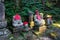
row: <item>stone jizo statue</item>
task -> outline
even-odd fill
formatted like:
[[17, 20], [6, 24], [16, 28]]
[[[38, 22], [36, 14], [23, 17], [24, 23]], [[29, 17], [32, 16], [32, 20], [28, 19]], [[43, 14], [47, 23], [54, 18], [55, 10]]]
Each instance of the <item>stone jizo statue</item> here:
[[40, 15], [38, 10], [36, 10], [35, 13], [34, 20], [36, 24], [36, 25], [40, 25], [41, 16]]
[[22, 23], [21, 16], [18, 14], [17, 14], [13, 16], [13, 26], [17, 28], [19, 28], [23, 26], [23, 21]]

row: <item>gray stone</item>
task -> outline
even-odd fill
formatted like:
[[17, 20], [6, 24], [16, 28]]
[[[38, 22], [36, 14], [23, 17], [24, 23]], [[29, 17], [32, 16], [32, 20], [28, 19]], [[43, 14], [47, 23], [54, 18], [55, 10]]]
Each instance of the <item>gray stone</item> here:
[[2, 29], [0, 29], [0, 40], [8, 40], [8, 38], [11, 33], [8, 29], [4, 28]]
[[47, 37], [40, 37], [40, 40], [53, 40], [51, 38]]
[[0, 22], [0, 28], [4, 28], [7, 27], [7, 21], [4, 21]]
[[5, 28], [2, 29], [0, 29], [0, 37], [6, 37], [10, 34], [12, 33], [7, 29]]
[[4, 0], [0, 0], [0, 2], [4, 2]]
[[7, 26], [7, 21], [5, 19], [5, 9], [4, 2], [3, 4], [0, 0], [0, 28], [3, 28]]
[[[0, 28], [6, 27], [7, 26], [7, 21], [5, 20], [5, 6], [4, 6], [4, 3], [3, 4], [4, 0], [0, 0]], [[3, 2], [2, 1], [3, 1]]]
[[4, 4], [0, 2], [0, 21], [4, 21], [5, 19], [5, 9]]
[[3, 1], [4, 3], [4, 0], [0, 0], [0, 40], [9, 40], [9, 38], [8, 38], [11, 33], [7, 28], [6, 30], [7, 22], [5, 19], [5, 7]]

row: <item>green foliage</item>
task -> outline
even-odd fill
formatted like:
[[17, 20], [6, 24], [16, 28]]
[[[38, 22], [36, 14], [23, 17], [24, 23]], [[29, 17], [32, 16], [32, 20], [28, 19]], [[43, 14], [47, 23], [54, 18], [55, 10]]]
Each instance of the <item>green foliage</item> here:
[[52, 5], [52, 3], [46, 2], [46, 5], [49, 7], [53, 6]]
[[[10, 0], [9, 1], [7, 0], [5, 1], [5, 7], [6, 7], [6, 10], [5, 11], [6, 11], [6, 19], [7, 19], [8, 23], [9, 26], [11, 26], [12, 19], [13, 15], [15, 15], [17, 13], [19, 13], [22, 16], [22, 19], [23, 21], [26, 20], [28, 18], [28, 11], [32, 11], [34, 15], [35, 11], [37, 9], [39, 10], [39, 12], [41, 12], [44, 13], [46, 15], [46, 14], [50, 14], [53, 15], [54, 19], [58, 18], [57, 19], [60, 19], [60, 16], [58, 16], [58, 15], [60, 15], [60, 8], [58, 8], [54, 6], [53, 3], [49, 3], [49, 1], [48, 0], [45, 0], [46, 3], [43, 5], [42, 2], [40, 0], [39, 1], [38, 0], [37, 1], [36, 0], [34, 1], [34, 0], [21, 0], [21, 3], [20, 4], [22, 4], [19, 6], [19, 8], [16, 7], [16, 3], [13, 0]], [[57, 16], [56, 16], [57, 15]], [[55, 17], [56, 16], [56, 17]]]

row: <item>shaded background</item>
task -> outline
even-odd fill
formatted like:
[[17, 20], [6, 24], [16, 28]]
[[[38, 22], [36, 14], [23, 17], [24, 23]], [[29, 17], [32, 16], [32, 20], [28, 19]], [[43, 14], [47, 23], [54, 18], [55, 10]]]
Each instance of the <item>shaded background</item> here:
[[[53, 15], [53, 19], [57, 22], [59, 22], [60, 18], [60, 0], [5, 0], [5, 9], [6, 7], [5, 11], [6, 15], [6, 19], [8, 22], [8, 28], [11, 29], [11, 32], [13, 27], [12, 24], [12, 19], [13, 15], [16, 15], [14, 14], [19, 13], [21, 16], [23, 21], [26, 20], [27, 20], [28, 16], [28, 11], [32, 11], [34, 15], [35, 10], [38, 9], [40, 13], [41, 12], [45, 14], [43, 15], [49, 14]], [[45, 16], [44, 15], [44, 17], [45, 17]], [[24, 20], [24, 18], [25, 18], [25, 19]]]

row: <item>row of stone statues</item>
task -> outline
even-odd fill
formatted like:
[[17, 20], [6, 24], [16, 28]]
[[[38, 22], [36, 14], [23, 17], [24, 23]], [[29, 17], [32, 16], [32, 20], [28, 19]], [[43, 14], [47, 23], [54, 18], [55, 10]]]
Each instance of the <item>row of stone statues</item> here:
[[[37, 26], [40, 28], [40, 32], [45, 30], [47, 28], [43, 25], [45, 25], [45, 20], [43, 18], [43, 13], [39, 13], [38, 9], [37, 11], [36, 9], [35, 14], [34, 16], [32, 12], [29, 12], [29, 22], [26, 21], [22, 22], [22, 20], [21, 16], [17, 13], [17, 14], [13, 16], [13, 25], [15, 29], [17, 29], [17, 31], [21, 31], [19, 32], [24, 31], [29, 31], [29, 30], [34, 28], [34, 26], [38, 27]], [[8, 38], [11, 33], [7, 28], [7, 21], [5, 19], [5, 11], [4, 2], [3, 4], [4, 0], [0, 0], [0, 40], [11, 40], [9, 39]], [[47, 24], [49, 25], [53, 23], [52, 22], [51, 16], [48, 15], [47, 18], [48, 16], [47, 20]], [[44, 30], [41, 29], [45, 28], [44, 29]], [[30, 23], [30, 28], [29, 26]], [[27, 20], [28, 20], [28, 19], [27, 18]], [[34, 20], [33, 21], [33, 19], [34, 19]], [[15, 30], [15, 31], [16, 31], [16, 30]]]
[[[30, 29], [33, 29], [35, 25], [36, 27], [45, 26], [46, 23], [44, 19], [43, 18], [43, 13], [39, 13], [38, 9], [37, 11], [36, 9], [35, 14], [34, 16], [33, 14], [30, 10], [29, 15], [29, 22], [26, 21], [22, 22], [21, 16], [17, 13], [17, 14], [13, 16], [13, 26], [16, 28], [23, 29], [24, 27], [25, 25], [25, 27], [28, 32], [28, 29], [32, 28]], [[47, 20], [47, 25], [49, 25], [53, 23], [52, 20], [52, 16], [48, 15], [47, 14], [47, 18], [46, 22]], [[30, 28], [28, 27], [28, 22], [30, 26]], [[28, 19], [27, 18], [27, 20], [28, 20]], [[33, 21], [33, 19], [34, 19], [34, 20]], [[24, 30], [25, 30], [25, 29], [24, 28]]]

